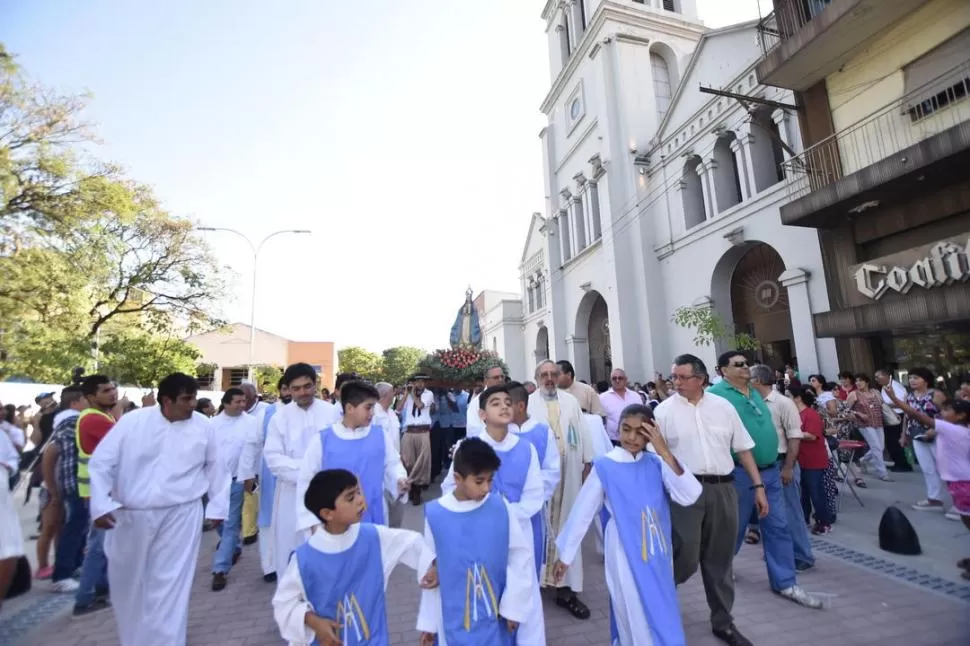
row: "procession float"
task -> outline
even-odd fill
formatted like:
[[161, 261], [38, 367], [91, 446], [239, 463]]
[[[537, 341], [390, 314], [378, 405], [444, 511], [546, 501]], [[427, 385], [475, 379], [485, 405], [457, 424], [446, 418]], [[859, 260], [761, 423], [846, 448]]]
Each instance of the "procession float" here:
[[446, 349], [439, 349], [427, 355], [419, 362], [418, 372], [429, 377], [428, 386], [435, 388], [471, 388], [481, 381], [486, 370], [497, 365], [502, 366], [507, 375], [507, 367], [497, 354], [482, 348], [482, 335], [479, 314], [472, 298], [473, 293], [470, 286], [465, 295], [465, 301], [459, 310], [450, 334], [450, 347]]

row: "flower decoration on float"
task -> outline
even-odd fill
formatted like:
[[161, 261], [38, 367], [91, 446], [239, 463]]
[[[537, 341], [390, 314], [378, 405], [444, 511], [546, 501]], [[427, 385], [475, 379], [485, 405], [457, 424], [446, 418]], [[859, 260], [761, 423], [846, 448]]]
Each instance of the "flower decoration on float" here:
[[506, 364], [496, 353], [468, 345], [460, 345], [452, 348], [436, 350], [428, 355], [418, 363], [418, 370], [430, 376], [430, 385], [437, 387], [463, 387], [470, 386], [481, 380], [486, 370], [497, 365], [502, 367], [507, 375], [508, 371]]

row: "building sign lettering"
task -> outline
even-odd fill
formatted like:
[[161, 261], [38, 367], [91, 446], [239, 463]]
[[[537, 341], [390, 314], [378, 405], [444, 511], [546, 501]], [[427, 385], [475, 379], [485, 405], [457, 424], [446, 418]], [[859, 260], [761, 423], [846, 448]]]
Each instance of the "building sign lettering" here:
[[928, 254], [907, 266], [866, 263], [858, 266], [854, 273], [854, 277], [858, 291], [869, 299], [878, 300], [891, 291], [906, 295], [914, 286], [929, 289], [947, 285], [957, 282], [966, 282], [970, 277], [970, 239], [969, 237], [964, 247], [949, 241], [938, 242], [929, 249]]

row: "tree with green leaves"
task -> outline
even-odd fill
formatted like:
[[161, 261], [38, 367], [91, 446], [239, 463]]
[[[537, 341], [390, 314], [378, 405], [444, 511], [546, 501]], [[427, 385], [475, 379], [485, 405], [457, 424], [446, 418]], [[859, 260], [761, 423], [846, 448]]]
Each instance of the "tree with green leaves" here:
[[406, 381], [418, 368], [418, 364], [427, 353], [419, 348], [408, 346], [399, 346], [383, 350], [381, 380], [394, 385], [403, 385]]
[[715, 345], [719, 342], [725, 343], [734, 349], [744, 351], [760, 349], [760, 344], [757, 339], [746, 333], [738, 333], [732, 324], [728, 323], [709, 305], [705, 305], [683, 306], [676, 309], [672, 316], [672, 321], [679, 326], [693, 331], [695, 336], [693, 340], [696, 345], [701, 346]]
[[353, 372], [365, 379], [373, 381], [379, 380], [381, 375], [382, 359], [380, 355], [356, 346], [352, 346], [338, 350], [338, 363], [340, 372]]

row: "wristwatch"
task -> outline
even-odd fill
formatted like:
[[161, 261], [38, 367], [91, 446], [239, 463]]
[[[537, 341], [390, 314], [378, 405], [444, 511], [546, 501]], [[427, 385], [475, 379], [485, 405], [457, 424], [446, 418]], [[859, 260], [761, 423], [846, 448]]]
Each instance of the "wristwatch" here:
[[763, 489], [766, 487], [763, 483], [760, 483], [750, 486], [750, 490]]

